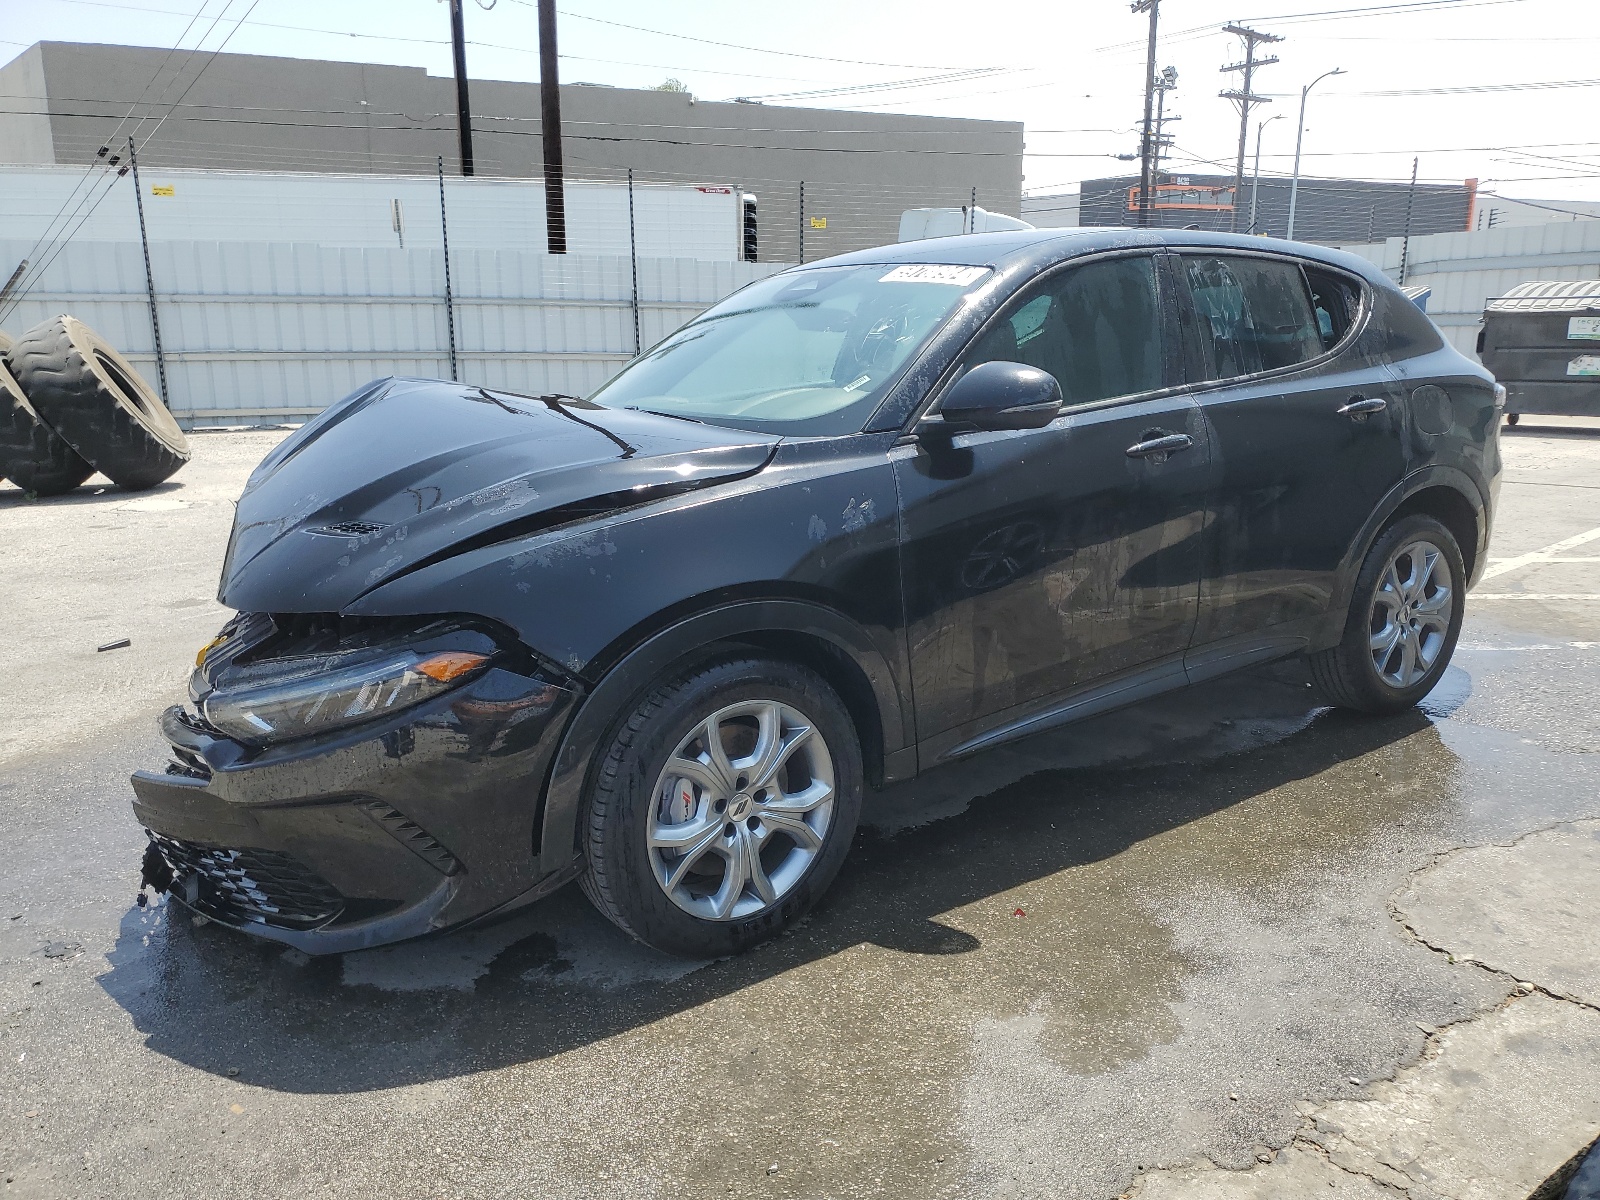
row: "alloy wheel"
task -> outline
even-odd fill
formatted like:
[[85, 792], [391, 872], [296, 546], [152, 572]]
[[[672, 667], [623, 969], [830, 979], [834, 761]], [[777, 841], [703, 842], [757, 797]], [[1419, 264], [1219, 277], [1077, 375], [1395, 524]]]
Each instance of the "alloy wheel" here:
[[823, 848], [835, 805], [834, 765], [824, 738], [814, 722], [796, 708], [778, 701], [757, 699], [723, 707], [700, 722], [678, 743], [656, 780], [646, 831], [648, 855], [657, 883], [676, 906], [699, 918], [720, 921], [743, 920], [772, 906], [795, 887]]
[[1398, 690], [1408, 689], [1430, 671], [1448, 641], [1454, 598], [1449, 562], [1441, 548], [1422, 538], [1398, 548], [1380, 576], [1369, 619], [1370, 649], [1375, 670], [1383, 683]]

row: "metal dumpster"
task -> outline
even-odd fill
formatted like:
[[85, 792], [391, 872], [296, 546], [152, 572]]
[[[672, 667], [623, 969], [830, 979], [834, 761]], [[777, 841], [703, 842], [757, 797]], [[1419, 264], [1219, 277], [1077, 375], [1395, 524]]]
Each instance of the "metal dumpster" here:
[[1507, 390], [1507, 421], [1514, 425], [1521, 414], [1600, 416], [1600, 280], [1534, 281], [1521, 284], [1487, 303], [1476, 347], [1483, 364]]

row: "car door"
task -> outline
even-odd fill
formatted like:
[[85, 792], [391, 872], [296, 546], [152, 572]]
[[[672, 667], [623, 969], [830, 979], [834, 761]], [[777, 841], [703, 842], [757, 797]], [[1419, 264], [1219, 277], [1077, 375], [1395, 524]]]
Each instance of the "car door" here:
[[1151, 253], [1139, 253], [1099, 259], [1061, 270], [1023, 289], [975, 339], [946, 382], [982, 361], [1016, 360], [1051, 372], [1060, 381], [1065, 402], [1062, 414], [1044, 429], [984, 432], [943, 429], [935, 416], [894, 453], [902, 511], [902, 570], [917, 726], [925, 763], [976, 735], [1050, 706], [1055, 699], [1142, 665], [1167, 659], [1179, 672], [1196, 613], [1209, 448], [1196, 405], [1181, 392], [1175, 309]]
[[1332, 269], [1286, 257], [1225, 252], [1185, 252], [1176, 257], [1176, 273], [1188, 298], [1184, 321], [1196, 397], [1210, 429], [1218, 487], [1210, 506], [1192, 675], [1208, 674], [1205, 663], [1235, 665], [1236, 652], [1294, 642], [1329, 614], [1340, 566], [1357, 535], [1380, 501], [1404, 477], [1406, 458], [1400, 392], [1382, 360], [1360, 355], [1356, 342], [1366, 303], [1362, 281]]

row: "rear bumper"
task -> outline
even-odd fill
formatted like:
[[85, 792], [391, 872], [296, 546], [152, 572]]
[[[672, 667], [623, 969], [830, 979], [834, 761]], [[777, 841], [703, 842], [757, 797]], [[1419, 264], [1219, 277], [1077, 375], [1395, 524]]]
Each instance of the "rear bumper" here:
[[175, 757], [167, 771], [134, 774], [134, 814], [152, 838], [145, 878], [201, 915], [311, 953], [335, 953], [396, 941], [466, 922], [554, 889], [570, 877], [570, 854], [554, 869], [542, 869], [537, 844], [544, 781], [577, 693], [555, 682], [499, 669], [383, 723], [256, 750], [197, 726], [178, 708], [168, 709], [160, 721]]

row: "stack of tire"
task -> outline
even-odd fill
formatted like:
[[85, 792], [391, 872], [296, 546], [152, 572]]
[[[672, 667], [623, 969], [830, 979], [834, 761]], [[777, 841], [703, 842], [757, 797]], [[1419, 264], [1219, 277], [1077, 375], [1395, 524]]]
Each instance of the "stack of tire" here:
[[187, 439], [155, 391], [112, 346], [81, 321], [64, 314], [34, 326], [13, 340], [0, 333], [0, 474], [28, 493], [43, 496], [71, 491], [97, 471], [127, 490], [143, 490], [165, 481], [191, 458]]

